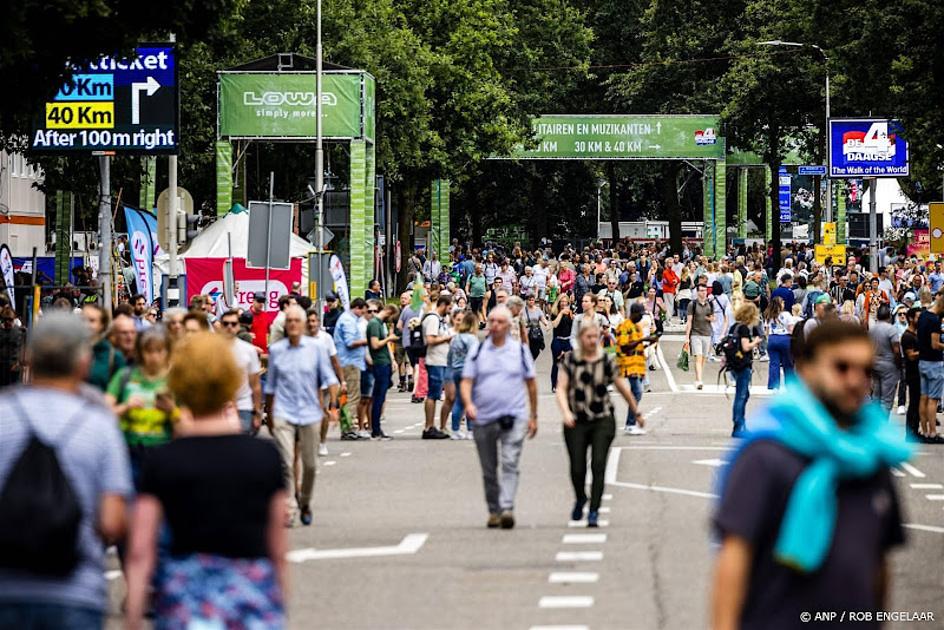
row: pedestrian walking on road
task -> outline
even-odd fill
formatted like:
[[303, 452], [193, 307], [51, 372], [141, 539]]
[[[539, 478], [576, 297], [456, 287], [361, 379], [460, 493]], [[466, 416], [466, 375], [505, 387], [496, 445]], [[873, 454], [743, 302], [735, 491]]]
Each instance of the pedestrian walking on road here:
[[770, 358], [767, 389], [776, 390], [780, 388], [782, 368], [784, 377], [787, 380], [793, 373], [793, 360], [791, 350], [791, 337], [796, 321], [791, 313], [784, 309], [784, 304], [781, 296], [773, 296], [765, 314], [765, 325], [768, 338], [768, 354]]
[[[912, 451], [878, 405], [868, 404], [874, 353], [872, 342], [861, 326], [829, 320], [812, 331], [796, 358], [798, 377], [753, 418], [751, 437], [742, 444], [723, 473], [713, 525], [722, 543], [715, 562], [711, 623], [713, 630], [762, 630], [799, 628], [825, 611], [873, 611], [885, 608], [891, 574], [888, 558], [890, 548], [903, 544], [904, 536], [897, 492], [889, 468], [908, 460]], [[872, 629], [883, 625], [875, 619], [858, 624]]]
[[[232, 627], [282, 628], [285, 623], [284, 607], [287, 537], [284, 527], [286, 495], [278, 450], [269, 442], [242, 434], [233, 401], [245, 377], [225, 338], [204, 332], [189, 338], [177, 349], [167, 382], [183, 409], [181, 436], [155, 452], [144, 468], [140, 493], [136, 502], [127, 567], [127, 627], [132, 630], [141, 629], [154, 573], [158, 575], [153, 596], [156, 628]], [[156, 570], [158, 533], [165, 519], [173, 532], [170, 554], [161, 560], [160, 570]], [[288, 338], [271, 345], [272, 357], [276, 357], [304, 323], [293, 322], [291, 313], [286, 319]], [[291, 305], [295, 317], [301, 317], [301, 307]]]
[[428, 393], [424, 402], [425, 424], [421, 439], [450, 439], [445, 431], [446, 423], [451, 410], [443, 406], [440, 412], [440, 429], [435, 426], [436, 406], [443, 394], [447, 368], [449, 347], [452, 336], [447, 318], [452, 301], [450, 296], [444, 295], [437, 298], [435, 310], [423, 316], [421, 322], [423, 338], [426, 347], [425, 362], [428, 384]]
[[[0, 629], [101, 629], [108, 601], [105, 575], [105, 547], [123, 538], [127, 522], [125, 504], [132, 491], [127, 453], [114, 415], [95, 390], [84, 385], [92, 359], [91, 337], [83, 319], [69, 312], [48, 314], [33, 327], [26, 354], [32, 377], [31, 385], [4, 389], [0, 397], [0, 601]], [[29, 471], [51, 472], [45, 454], [57, 460], [57, 473], [39, 478]]]
[[563, 431], [570, 461], [570, 474], [576, 497], [571, 516], [572, 521], [582, 521], [584, 507], [587, 503], [586, 486], [587, 451], [590, 450], [592, 481], [587, 527], [598, 527], [598, 515], [604, 489], [606, 463], [610, 446], [615, 436], [615, 417], [613, 404], [608, 391], [609, 386], [614, 386], [628, 403], [629, 411], [640, 428], [645, 423], [630, 385], [620, 376], [612, 355], [603, 351], [599, 338], [601, 331], [593, 322], [582, 327], [578, 340], [580, 344], [563, 359], [556, 396], [563, 418]]
[[381, 417], [387, 394], [392, 382], [392, 372], [393, 356], [389, 345], [397, 340], [398, 336], [391, 323], [397, 321], [399, 314], [399, 308], [393, 305], [386, 305], [380, 309], [379, 313], [368, 323], [367, 332], [371, 362], [370, 368], [372, 372], [374, 381], [371, 415], [371, 437], [375, 439], [389, 440], [392, 439], [381, 430]]
[[629, 318], [623, 321], [616, 331], [616, 361], [620, 375], [627, 380], [636, 405], [631, 405], [623, 431], [628, 435], [645, 435], [646, 431], [638, 421], [639, 415], [636, 408], [641, 401], [645, 390], [646, 370], [646, 345], [658, 342], [659, 336], [655, 334], [645, 337], [641, 325], [645, 310], [645, 305], [639, 302], [633, 302], [630, 306]]
[[552, 393], [556, 391], [559, 366], [564, 354], [571, 351], [571, 334], [574, 318], [569, 294], [562, 293], [552, 307], [551, 312], [552, 319], [551, 324], [553, 331], [553, 338], [551, 344], [552, 359], [553, 363], [550, 375]]
[[745, 419], [747, 403], [750, 397], [750, 388], [752, 377], [753, 350], [761, 344], [761, 337], [755, 334], [755, 328], [759, 323], [759, 311], [753, 303], [745, 302], [735, 314], [735, 322], [732, 326], [729, 335], [733, 336], [740, 350], [734, 358], [726, 357], [726, 369], [732, 373], [736, 387], [732, 413], [733, 417], [732, 437], [742, 437], [746, 431], [746, 423]]
[[474, 354], [478, 347], [479, 343], [476, 333], [478, 322], [478, 316], [472, 311], [456, 311], [453, 315], [453, 325], [455, 332], [450, 344], [447, 360], [451, 385], [448, 389], [445, 404], [447, 408], [451, 408], [452, 430], [450, 437], [455, 440], [466, 439], [473, 439], [472, 423], [466, 418], [467, 432], [463, 433], [461, 429], [461, 421], [465, 411], [460, 394], [461, 380], [465, 363], [470, 354]]
[[698, 284], [696, 292], [696, 299], [691, 302], [688, 307], [684, 348], [694, 357], [695, 387], [700, 391], [703, 387], [703, 379], [704, 365], [712, 350], [712, 323], [715, 318], [712, 305], [708, 303], [708, 296], [707, 287], [703, 284]]
[[917, 324], [922, 311], [921, 307], [913, 307], [907, 310], [908, 327], [902, 335], [900, 342], [904, 367], [904, 380], [908, 391], [907, 395], [908, 405], [906, 412], [905, 434], [908, 441], [921, 441], [919, 430], [920, 425], [921, 389], [921, 376], [919, 370], [919, 348]]
[[891, 321], [892, 317], [891, 310], [888, 304], [882, 304], [877, 309], [875, 322], [867, 329], [875, 347], [875, 361], [873, 375], [872, 398], [880, 403], [886, 412], [890, 412], [894, 403], [900, 376], [901, 355], [900, 336], [898, 331]]
[[[322, 407], [321, 390], [326, 388], [329, 393], [329, 407], [327, 414], [330, 421], [337, 422], [338, 384], [326, 348], [312, 337], [305, 335], [306, 315], [301, 306], [293, 305], [286, 309], [285, 327], [286, 337], [269, 348], [270, 355], [265, 390], [265, 405], [270, 428], [282, 459], [284, 484], [287, 490], [288, 513], [286, 523], [290, 527], [294, 527], [299, 519], [304, 526], [312, 523], [311, 502], [316, 473], [315, 449], [319, 441], [320, 425], [325, 415]], [[302, 478], [300, 492], [295, 496], [294, 461], [296, 440], [299, 444], [302, 466]]]
[[[338, 353], [338, 359], [341, 365], [347, 390], [347, 401], [344, 412], [349, 419], [353, 420], [358, 417], [358, 408], [360, 403], [362, 371], [366, 370], [366, 360], [365, 355], [368, 342], [365, 335], [360, 332], [359, 320], [365, 313], [367, 306], [366, 301], [361, 298], [356, 298], [351, 301], [350, 308], [339, 317], [335, 327], [333, 337]], [[341, 436], [345, 439], [364, 439], [369, 438], [369, 434], [353, 430]]]
[[514, 506], [519, 474], [518, 466], [525, 436], [532, 438], [537, 434], [537, 390], [534, 365], [529, 352], [508, 334], [512, 323], [512, 314], [505, 306], [498, 306], [489, 313], [489, 336], [465, 362], [461, 387], [461, 394], [466, 410], [466, 416], [474, 422], [474, 436], [482, 470], [486, 502], [489, 512], [487, 527], [510, 529], [515, 525]]

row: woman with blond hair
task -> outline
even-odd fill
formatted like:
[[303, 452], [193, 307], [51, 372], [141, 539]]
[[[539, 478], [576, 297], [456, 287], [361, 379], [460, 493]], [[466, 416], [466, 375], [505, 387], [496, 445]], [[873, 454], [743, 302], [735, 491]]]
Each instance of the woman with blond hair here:
[[729, 332], [736, 337], [738, 342], [738, 350], [734, 361], [729, 361], [726, 367], [733, 375], [736, 387], [733, 409], [733, 424], [732, 437], [742, 437], [746, 432], [745, 416], [746, 412], [746, 406], [750, 396], [750, 387], [752, 376], [752, 369], [753, 351], [760, 345], [762, 337], [754, 335], [754, 329], [759, 323], [759, 309], [752, 303], [746, 302], [735, 311], [735, 322]]
[[126, 567], [128, 587], [127, 626], [133, 629], [141, 628], [156, 565], [158, 534], [163, 519], [173, 532], [170, 555], [162, 558], [154, 592], [155, 628], [222, 627], [282, 628], [285, 624], [284, 599], [287, 541], [284, 524], [286, 499], [279, 454], [270, 441], [257, 440], [241, 432], [234, 399], [244, 377], [224, 336], [198, 332], [176, 347], [167, 382], [181, 407], [180, 437], [154, 451], [144, 468], [130, 533], [130, 550]]
[[855, 314], [855, 303], [851, 300], [847, 300], [841, 305], [839, 319], [843, 321], [860, 324], [860, 320]]

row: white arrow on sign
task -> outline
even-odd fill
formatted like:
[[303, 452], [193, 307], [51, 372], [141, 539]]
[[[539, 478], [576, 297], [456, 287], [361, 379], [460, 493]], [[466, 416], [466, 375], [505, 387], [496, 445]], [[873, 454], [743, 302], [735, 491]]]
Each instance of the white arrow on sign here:
[[285, 555], [289, 561], [297, 563], [314, 560], [353, 558], [415, 554], [425, 543], [428, 537], [428, 533], [415, 533], [405, 536], [397, 546], [390, 546], [359, 548], [327, 549], [304, 548], [291, 551]]
[[726, 464], [725, 460], [714, 458], [712, 459], [699, 460], [695, 460], [691, 463], [695, 464], [708, 466], [715, 467], [720, 467]]
[[655, 144], [657, 145], [649, 145], [649, 149], [659, 150], [662, 148], [661, 145]]
[[131, 84], [131, 108], [132, 112], [131, 121], [132, 124], [139, 124], [140, 118], [140, 91], [147, 90], [147, 96], [153, 96], [156, 91], [162, 86], [152, 77], [148, 76], [146, 82], [136, 82]]

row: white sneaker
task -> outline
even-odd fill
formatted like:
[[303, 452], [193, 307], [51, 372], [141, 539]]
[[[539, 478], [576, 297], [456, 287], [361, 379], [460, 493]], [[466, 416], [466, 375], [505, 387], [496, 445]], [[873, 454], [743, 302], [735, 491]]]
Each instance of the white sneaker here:
[[612, 385], [607, 385], [607, 392], [611, 393], [615, 391], [614, 386]]
[[632, 425], [625, 428], [625, 434], [635, 436], [646, 435], [647, 431], [637, 425]]
[[474, 440], [473, 432], [471, 431], [469, 431], [465, 436], [464, 440]]
[[450, 434], [450, 439], [453, 440], [461, 440], [465, 439], [465, 437], [462, 431], [455, 431]]
[[328, 450], [326, 444], [323, 443], [319, 445], [318, 454], [319, 456], [324, 457], [329, 455]]
[[357, 432], [357, 434], [361, 439], [368, 439], [372, 436], [371, 435], [368, 431], [364, 430], [361, 430]]
[[897, 409], [897, 414], [900, 415], [905, 415], [906, 413], [906, 408], [907, 407], [899, 405]]

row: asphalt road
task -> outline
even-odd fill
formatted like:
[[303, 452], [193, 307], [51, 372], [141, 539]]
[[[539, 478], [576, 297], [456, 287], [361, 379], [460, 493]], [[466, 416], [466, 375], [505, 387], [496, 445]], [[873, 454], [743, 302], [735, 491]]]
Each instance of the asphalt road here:
[[[649, 420], [649, 435], [636, 437], [619, 434], [611, 451], [601, 529], [571, 527], [568, 514], [573, 501], [558, 412], [549, 388], [550, 353], [539, 356], [539, 435], [525, 445], [514, 531], [488, 530], [475, 444], [468, 441], [421, 441], [422, 406], [411, 404], [406, 394], [394, 394], [387, 405], [385, 428], [395, 439], [389, 442], [340, 442], [332, 429], [328, 457], [319, 457], [313, 526], [291, 531], [293, 555], [289, 614], [291, 628], [522, 629], [543, 628], [688, 629], [707, 628], [712, 552], [708, 523], [718, 465], [730, 448], [732, 390], [715, 387], [718, 366], [710, 364], [705, 392], [692, 388], [693, 377], [674, 368], [681, 340], [670, 335], [662, 341], [666, 368], [651, 373], [652, 388], [641, 404]], [[934, 611], [937, 623], [889, 623], [888, 628], [941, 628], [944, 621], [944, 479], [944, 449], [927, 447], [896, 477], [908, 525], [908, 545], [893, 556], [894, 573], [889, 610]], [[766, 399], [766, 363], [757, 363], [749, 412]], [[113, 578], [111, 627], [118, 627], [122, 580]], [[619, 400], [616, 413], [625, 414], [625, 405]]]

